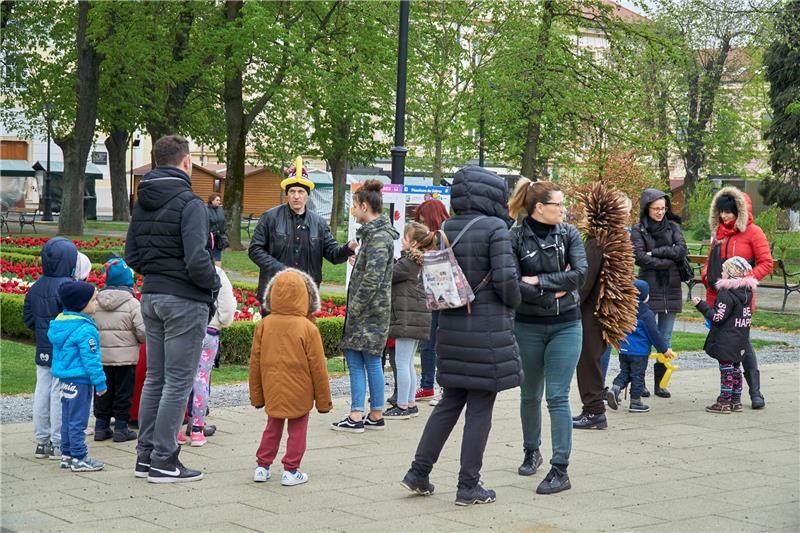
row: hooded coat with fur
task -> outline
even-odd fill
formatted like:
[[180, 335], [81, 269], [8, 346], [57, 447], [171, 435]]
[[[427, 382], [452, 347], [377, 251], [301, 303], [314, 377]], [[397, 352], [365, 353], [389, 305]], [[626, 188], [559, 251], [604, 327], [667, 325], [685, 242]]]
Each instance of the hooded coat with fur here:
[[[709, 259], [717, 242], [720, 242], [720, 254], [722, 263], [730, 257], [739, 256], [750, 262], [753, 269], [750, 275], [757, 280], [761, 280], [771, 272], [773, 267], [773, 261], [768, 240], [761, 228], [753, 223], [752, 208], [752, 202], [748, 195], [735, 187], [728, 186], [719, 190], [712, 200], [709, 215], [709, 225], [711, 230], [712, 240], [709, 252]], [[723, 195], [728, 195], [734, 198], [738, 211], [734, 226], [734, 234], [722, 238], [719, 228], [722, 222], [719, 212], [716, 208], [717, 199]], [[708, 259], [703, 268], [702, 276], [703, 282], [706, 287], [706, 302], [712, 307], [715, 303], [717, 291], [708, 286], [707, 273]]]
[[721, 279], [716, 282], [716, 300], [713, 307], [703, 301], [698, 302], [697, 308], [712, 324], [704, 346], [706, 353], [717, 360], [727, 362], [742, 362], [745, 357], [745, 351], [749, 343], [749, 334], [753, 313], [753, 297], [757, 281], [754, 277], [749, 277]]
[[313, 321], [312, 313], [320, 309], [320, 300], [316, 284], [310, 276], [298, 270], [287, 269], [280, 272], [271, 279], [266, 289], [264, 305], [270, 313], [257, 324], [254, 334], [250, 360], [249, 381], [250, 403], [256, 407], [264, 406], [267, 415], [274, 418], [293, 419], [306, 415], [315, 405], [319, 412], [324, 413], [333, 409], [325, 356], [320, 332]]

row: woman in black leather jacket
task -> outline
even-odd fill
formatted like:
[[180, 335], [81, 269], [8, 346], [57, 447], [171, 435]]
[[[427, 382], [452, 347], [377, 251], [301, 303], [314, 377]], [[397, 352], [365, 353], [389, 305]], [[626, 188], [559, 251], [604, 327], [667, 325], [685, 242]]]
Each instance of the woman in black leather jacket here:
[[225, 223], [225, 217], [220, 194], [216, 193], [212, 193], [208, 198], [207, 209], [209, 220], [209, 227], [210, 233], [208, 243], [208, 247], [212, 252], [216, 266], [221, 266], [222, 251], [229, 246]]
[[550, 494], [569, 489], [571, 485], [567, 473], [572, 437], [572, 421], [569, 403], [569, 391], [581, 350], [582, 332], [579, 290], [586, 278], [587, 262], [581, 234], [574, 226], [564, 223], [564, 195], [554, 182], [534, 182], [521, 178], [509, 203], [509, 213], [514, 219], [523, 210], [528, 214], [519, 225], [512, 228], [512, 244], [518, 263], [522, 301], [516, 312], [515, 333], [522, 359], [524, 376], [521, 388], [521, 417], [523, 433], [524, 459], [518, 471], [520, 475], [534, 475], [543, 460], [539, 449], [541, 442], [541, 401], [546, 384], [548, 410], [550, 415], [552, 447], [551, 470], [537, 488], [537, 493]]

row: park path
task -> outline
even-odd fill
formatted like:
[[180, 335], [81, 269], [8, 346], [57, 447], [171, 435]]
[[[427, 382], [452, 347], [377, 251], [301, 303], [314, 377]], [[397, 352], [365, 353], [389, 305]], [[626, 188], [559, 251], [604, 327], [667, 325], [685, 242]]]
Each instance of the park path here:
[[[718, 372], [713, 368], [683, 371], [671, 381], [672, 399], [651, 398], [651, 413], [609, 412], [609, 431], [575, 431], [570, 473], [573, 489], [558, 495], [540, 496], [533, 492], [548, 468], [527, 479], [515, 473], [522, 456], [518, 389], [499, 394], [482, 472], [485, 485], [497, 490], [497, 503], [461, 509], [454, 505], [462, 424], [458, 425], [430, 478], [437, 488], [432, 497], [412, 496], [399, 486], [431, 408], [422, 404], [420, 417], [409, 421], [391, 421], [387, 430], [356, 435], [329, 431], [328, 425], [347, 410], [347, 398], [335, 399], [332, 414], [311, 414], [308, 451], [302, 466], [311, 476], [308, 485], [282, 488], [275, 477], [263, 485], [251, 482], [255, 452], [264, 423], [264, 413], [248, 407], [214, 409], [210, 421], [220, 429], [204, 448], [184, 448], [181, 458], [189, 465], [206, 471], [205, 480], [181, 485], [154, 485], [132, 477], [136, 443], [88, 442], [92, 454], [108, 465], [103, 472], [76, 474], [59, 470], [57, 462], [33, 459], [32, 424], [2, 424], [0, 528], [4, 531], [148, 531], [152, 530], [213, 531], [548, 531], [797, 531], [800, 526], [800, 438], [797, 412], [800, 395], [800, 363], [764, 366], [762, 379], [770, 385], [767, 409], [723, 416], [704, 413], [703, 406], [711, 402], [718, 386]], [[550, 456], [549, 419], [544, 417], [542, 452]], [[273, 475], [280, 477], [280, 465], [276, 464]], [[572, 409], [580, 408], [573, 393]]]

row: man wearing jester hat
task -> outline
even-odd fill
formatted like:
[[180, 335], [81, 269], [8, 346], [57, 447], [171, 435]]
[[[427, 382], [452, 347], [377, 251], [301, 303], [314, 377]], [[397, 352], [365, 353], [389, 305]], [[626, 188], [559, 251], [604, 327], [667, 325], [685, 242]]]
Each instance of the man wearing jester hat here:
[[303, 167], [302, 158], [298, 157], [294, 165], [287, 170], [287, 177], [279, 184], [285, 193], [287, 202], [265, 212], [260, 218], [255, 230], [248, 252], [250, 258], [260, 269], [259, 282], [257, 294], [259, 301], [263, 301], [264, 293], [267, 284], [274, 275], [285, 268], [296, 268], [309, 274], [319, 286], [322, 280], [322, 262], [323, 258], [334, 264], [343, 263], [354, 253], [357, 243], [353, 241], [340, 246], [332, 234], [326, 221], [319, 215], [306, 208], [310, 192], [316, 186], [309, 180], [307, 170]]

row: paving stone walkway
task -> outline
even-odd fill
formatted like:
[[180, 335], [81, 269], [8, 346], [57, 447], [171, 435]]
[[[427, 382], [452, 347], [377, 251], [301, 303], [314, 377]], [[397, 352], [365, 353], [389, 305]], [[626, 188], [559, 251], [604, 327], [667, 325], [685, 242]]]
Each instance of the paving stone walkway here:
[[[133, 477], [134, 443], [88, 442], [91, 454], [107, 464], [103, 472], [78, 474], [60, 470], [56, 461], [34, 459], [31, 423], [1, 425], [1, 531], [145, 531], [166, 529], [192, 531], [460, 531], [472, 529], [483, 531], [800, 531], [800, 439], [799, 435], [800, 363], [763, 366], [762, 377], [768, 408], [723, 416], [704, 413], [703, 407], [713, 399], [719, 378], [716, 369], [681, 371], [671, 381], [672, 399], [651, 398], [651, 413], [609, 412], [610, 430], [575, 432], [570, 473], [573, 489], [559, 495], [541, 496], [533, 492], [548, 468], [527, 479], [515, 473], [522, 454], [517, 389], [499, 395], [482, 474], [485, 485], [497, 490], [497, 503], [463, 509], [454, 505], [461, 424], [446, 447], [430, 479], [437, 487], [432, 497], [411, 496], [398, 483], [406, 471], [431, 408], [422, 404], [419, 419], [389, 422], [387, 430], [356, 435], [333, 432], [326, 427], [348, 409], [345, 399], [337, 399], [332, 414], [311, 416], [308, 450], [302, 468], [310, 474], [309, 484], [283, 488], [276, 477], [263, 484], [252, 483], [254, 455], [264, 423], [263, 412], [241, 407], [214, 410], [210, 421], [220, 429], [205, 447], [183, 449], [183, 462], [207, 473], [201, 482], [173, 485], [154, 485]], [[545, 416], [543, 454], [550, 454], [549, 423]], [[573, 385], [573, 410], [578, 406]]]

